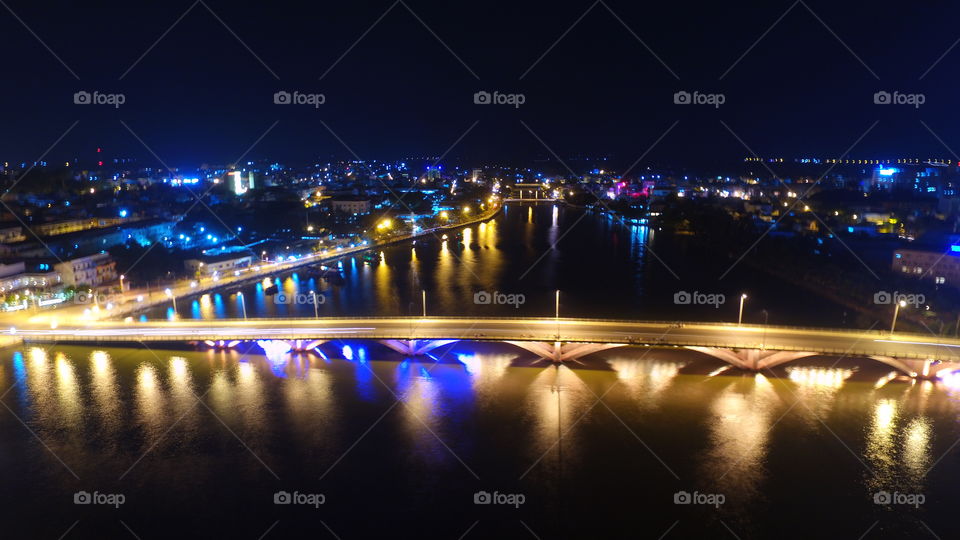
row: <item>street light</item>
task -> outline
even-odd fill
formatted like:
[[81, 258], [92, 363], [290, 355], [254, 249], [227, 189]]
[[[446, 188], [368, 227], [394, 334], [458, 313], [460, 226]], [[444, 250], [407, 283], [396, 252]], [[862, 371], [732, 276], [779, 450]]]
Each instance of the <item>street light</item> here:
[[238, 297], [240, 301], [243, 313], [244, 320], [246, 321], [247, 319], [247, 313], [245, 307], [245, 302], [243, 293], [242, 291], [237, 293]]
[[310, 293], [312, 296], [315, 314], [315, 318], [319, 318], [318, 311], [318, 305], [317, 298], [316, 294], [314, 290], [311, 290]]
[[172, 299], [174, 314], [175, 316], [177, 313], [176, 298], [173, 292], [170, 288], [166, 288], [164, 292], [165, 292], [166, 296]]
[[559, 305], [560, 291], [556, 289], [555, 296], [555, 318], [559, 320]]
[[890, 332], [891, 336], [894, 332], [900, 307], [906, 307], [906, 303], [903, 299], [895, 304], [895, 309], [892, 321]]
[[741, 294], [739, 307], [738, 320], [738, 326], [742, 324], [742, 318], [744, 303], [747, 296], [746, 294]]
[[124, 289], [124, 282], [125, 276], [121, 274], [119, 277], [121, 290], [121, 293], [125, 292]]
[[764, 309], [762, 312], [764, 315], [764, 325], [761, 349], [765, 349], [765, 342], [767, 330], [769, 315], [768, 311]]
[[426, 315], [426, 299], [425, 290], [422, 290], [422, 315], [425, 319]]

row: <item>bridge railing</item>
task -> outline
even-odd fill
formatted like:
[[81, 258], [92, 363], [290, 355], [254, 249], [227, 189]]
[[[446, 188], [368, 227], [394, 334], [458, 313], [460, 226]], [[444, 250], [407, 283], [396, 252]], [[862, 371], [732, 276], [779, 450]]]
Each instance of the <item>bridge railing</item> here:
[[[575, 322], [594, 323], [607, 323], [633, 325], [694, 326], [724, 326], [733, 329], [747, 327], [788, 330], [829, 332], [850, 334], [889, 335], [887, 330], [841, 328], [760, 324], [740, 324], [724, 321], [689, 321], [575, 317], [511, 317], [473, 316], [442, 315], [414, 316], [365, 316], [287, 317], [262, 317], [203, 319], [180, 319], [175, 321], [159, 320], [154, 322], [167, 323], [199, 323], [236, 322], [276, 322], [291, 321], [304, 322], [308, 321], [385, 320], [407, 320], [411, 322], [442, 319], [457, 320], [510, 321], [528, 321], [540, 324], [557, 321], [563, 323]], [[900, 336], [912, 335], [927, 338], [947, 338], [942, 336], [902, 332], [896, 332]], [[115, 323], [120, 325], [121, 321], [100, 320], [99, 324]], [[134, 324], [144, 324], [135, 321]]]

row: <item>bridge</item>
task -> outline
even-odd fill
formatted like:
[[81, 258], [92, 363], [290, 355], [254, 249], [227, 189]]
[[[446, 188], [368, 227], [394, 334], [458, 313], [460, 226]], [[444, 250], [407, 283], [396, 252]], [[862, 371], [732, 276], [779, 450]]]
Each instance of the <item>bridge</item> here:
[[518, 183], [511, 186], [509, 195], [503, 202], [557, 202], [558, 199], [550, 195], [544, 185], [539, 183]]
[[82, 325], [50, 327], [31, 325], [8, 329], [5, 340], [32, 343], [123, 343], [188, 341], [218, 343], [263, 340], [288, 342], [293, 350], [309, 350], [327, 341], [349, 339], [375, 340], [402, 354], [417, 355], [424, 354], [437, 347], [461, 340], [506, 342], [553, 362], [574, 361], [589, 354], [616, 347], [629, 346], [680, 347], [716, 358], [743, 370], [760, 371], [803, 358], [822, 355], [872, 358], [915, 378], [935, 378], [939, 373], [960, 370], [960, 340], [921, 334], [859, 330], [848, 330], [717, 323], [558, 318], [392, 317], [373, 318], [255, 319], [245, 320], [229, 319], [138, 322], [94, 322]]

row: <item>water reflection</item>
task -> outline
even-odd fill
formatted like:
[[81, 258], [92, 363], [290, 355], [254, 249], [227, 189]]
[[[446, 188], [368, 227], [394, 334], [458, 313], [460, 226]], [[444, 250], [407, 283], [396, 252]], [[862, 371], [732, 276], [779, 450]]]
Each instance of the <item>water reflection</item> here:
[[[865, 499], [878, 490], [927, 493], [949, 501], [953, 493], [948, 481], [927, 482], [930, 466], [947, 479], [958, 472], [950, 448], [960, 435], [956, 420], [960, 402], [946, 385], [895, 380], [875, 389], [884, 372], [866, 375], [857, 367], [786, 366], [781, 378], [730, 371], [709, 377], [715, 365], [699, 366], [695, 357], [658, 350], [647, 357], [632, 349], [609, 350], [583, 365], [561, 366], [524, 361], [512, 348], [456, 344], [437, 363], [421, 358], [377, 357], [379, 349], [358, 341], [326, 345], [316, 354], [262, 354], [255, 348], [250, 351], [153, 351], [75, 347], [50, 349], [29, 348], [7, 354], [0, 375], [23, 398], [6, 401], [42, 440], [89, 481], [116, 480], [140, 455], [153, 450], [133, 471], [164, 497], [177, 493], [166, 484], [193, 480], [212, 470], [261, 479], [268, 474], [235, 437], [271, 466], [287, 463], [305, 478], [318, 478], [360, 439], [327, 481], [346, 481], [393, 468], [428, 476], [434, 464], [461, 470], [458, 458], [484, 477], [495, 467], [514, 480], [529, 469], [524, 488], [546, 498], [563, 495], [563, 486], [578, 485], [597, 492], [631, 474], [666, 475], [661, 466], [634, 438], [634, 433], [692, 488], [728, 495], [724, 510], [745, 516], [770, 515], [785, 519], [791, 514], [768, 505], [771, 498], [793, 496], [793, 479], [809, 477], [811, 484], [848, 488]], [[5, 458], [34, 470], [52, 460], [28, 429], [9, 419], [0, 423]], [[399, 397], [401, 401], [363, 438], [359, 438]], [[811, 444], [830, 446], [831, 451], [811, 452]], [[665, 502], [674, 485], [663, 488]]]
[[112, 433], [119, 429], [121, 420], [121, 406], [118, 391], [118, 384], [116, 378], [116, 371], [109, 353], [102, 350], [95, 350], [90, 355], [91, 377], [91, 390], [98, 413], [96, 418], [100, 420], [106, 431]]
[[750, 378], [736, 379], [725, 387], [711, 402], [708, 420], [710, 447], [702, 467], [703, 478], [713, 481], [707, 484], [723, 493], [728, 493], [728, 499], [738, 501], [749, 501], [758, 497], [761, 483], [766, 479], [765, 462], [769, 448], [771, 422], [778, 416], [774, 416], [782, 404], [769, 379], [761, 373]]
[[618, 358], [608, 360], [609, 366], [615, 370], [618, 380], [630, 390], [632, 398], [643, 408], [649, 408], [657, 406], [662, 399], [661, 395], [669, 386], [685, 363], [664, 361], [653, 359], [647, 359], [639, 361], [635, 358]]

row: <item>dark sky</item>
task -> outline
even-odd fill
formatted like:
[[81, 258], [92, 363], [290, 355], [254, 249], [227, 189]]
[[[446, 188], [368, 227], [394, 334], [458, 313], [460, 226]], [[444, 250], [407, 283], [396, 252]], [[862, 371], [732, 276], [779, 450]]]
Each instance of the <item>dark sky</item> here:
[[[561, 158], [610, 156], [617, 165], [630, 165], [678, 121], [641, 163], [686, 164], [745, 157], [748, 145], [761, 156], [839, 156], [859, 139], [853, 157], [956, 157], [935, 138], [960, 152], [960, 130], [955, 112], [960, 104], [960, 45], [931, 67], [960, 37], [960, 8], [951, 1], [883, 2], [852, 1], [690, 2], [585, 1], [563, 2], [490, 1], [472, 2], [326, 2], [240, 1], [88, 2], [6, 0], [16, 17], [0, 6], [3, 27], [0, 160], [31, 161], [44, 153], [76, 121], [80, 122], [47, 154], [48, 161], [91, 157], [97, 145], [110, 157], [133, 157], [147, 164], [159, 164], [144, 144], [171, 167], [231, 162], [243, 155], [292, 163], [353, 156], [383, 159], [444, 154], [471, 162], [531, 162], [556, 152]], [[318, 108], [272, 103], [278, 90], [325, 94], [326, 103]], [[723, 106], [674, 105], [673, 94], [679, 90], [724, 94]], [[127, 101], [120, 107], [73, 104], [74, 92], [122, 93]], [[523, 106], [473, 104], [478, 90], [525, 94]], [[873, 104], [875, 91], [924, 94], [923, 106]]]

